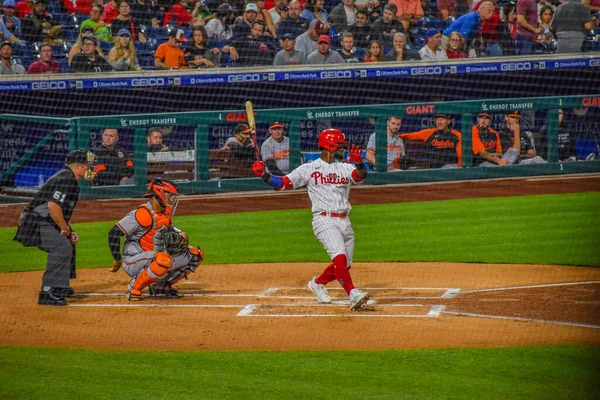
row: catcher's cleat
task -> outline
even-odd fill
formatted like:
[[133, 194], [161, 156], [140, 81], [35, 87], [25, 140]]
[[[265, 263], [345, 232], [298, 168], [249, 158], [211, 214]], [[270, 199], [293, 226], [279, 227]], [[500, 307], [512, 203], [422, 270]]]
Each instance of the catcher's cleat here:
[[325, 286], [326, 285], [318, 284], [315, 281], [316, 277], [312, 277], [314, 278], [308, 283], [308, 287], [317, 297], [318, 303], [323, 304], [329, 304], [331, 303], [331, 299]]
[[151, 296], [157, 296], [164, 297], [170, 299], [183, 297], [183, 295], [179, 293], [179, 291], [171, 286], [171, 284], [167, 283], [157, 282], [150, 286], [149, 287], [149, 292]]
[[128, 293], [128, 300], [133, 301], [141, 301], [142, 299], [141, 292], [138, 291], [134, 289], [135, 290], [130, 290]]
[[356, 288], [351, 290], [349, 297], [350, 301], [350, 307], [351, 311], [356, 311], [360, 309], [362, 305], [366, 303], [369, 299], [370, 296], [369, 293], [361, 291], [361, 290]]

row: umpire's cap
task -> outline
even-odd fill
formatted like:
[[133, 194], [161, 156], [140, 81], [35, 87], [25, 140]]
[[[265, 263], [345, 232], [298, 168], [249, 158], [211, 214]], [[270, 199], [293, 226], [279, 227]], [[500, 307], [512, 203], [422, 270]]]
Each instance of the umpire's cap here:
[[76, 163], [89, 165], [88, 156], [88, 152], [82, 148], [75, 150], [68, 153], [65, 160], [65, 164], [67, 165]]

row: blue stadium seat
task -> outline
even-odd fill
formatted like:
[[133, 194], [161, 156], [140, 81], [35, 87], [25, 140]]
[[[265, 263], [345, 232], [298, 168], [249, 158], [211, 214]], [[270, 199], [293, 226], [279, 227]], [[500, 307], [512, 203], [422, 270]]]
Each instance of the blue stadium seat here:
[[45, 5], [47, 12], [51, 14], [56, 18], [55, 15], [64, 13], [64, 10], [61, 4], [57, 1], [47, 1]]
[[63, 28], [64, 29], [75, 27], [75, 24], [71, 15], [66, 13], [61, 13], [59, 14], [54, 14], [53, 16], [54, 20], [58, 22]]
[[360, 57], [364, 57], [363, 58], [366, 56], [366, 49], [365, 49], [361, 47], [355, 47], [354, 50], [354, 54], [355, 54]]
[[144, 31], [144, 35], [148, 38], [161, 39], [167, 39], [169, 35], [169, 30], [166, 28], [159, 28], [149, 27]]
[[82, 23], [89, 19], [90, 17], [89, 15], [80, 13], [77, 13], [72, 15], [72, 20], [75, 26], [80, 27], [81, 27]]
[[113, 44], [114, 43], [110, 42], [99, 41], [99, 45], [100, 49], [104, 52], [105, 56], [109, 53], [113, 46]]
[[66, 58], [62, 58], [64, 59], [59, 59], [57, 60], [61, 66], [61, 73], [68, 73], [69, 71], [68, 59]]
[[155, 65], [154, 64], [154, 55], [150, 54], [146, 55], [138, 55], [138, 59], [141, 67], [146, 70], [149, 69], [156, 69]]
[[212, 48], [221, 48], [225, 46], [226, 45], [226, 41], [213, 38], [211, 38], [208, 40], [207, 47]]
[[69, 41], [76, 41], [78, 38], [80, 32], [78, 27], [74, 26], [66, 28], [63, 27], [63, 37]]
[[53, 57], [56, 58], [63, 58], [67, 56], [68, 54], [69, 49], [66, 43], [61, 43], [63, 44], [57, 44], [51, 45], [53, 53]]
[[13, 56], [23, 58], [31, 57], [36, 54], [32, 50], [28, 45], [24, 46], [15, 45], [14, 47], [13, 45]]
[[145, 43], [139, 42], [134, 42], [134, 46], [136, 50], [136, 52], [138, 56], [143, 55], [152, 54], [154, 53], [150, 50], [148, 48]]

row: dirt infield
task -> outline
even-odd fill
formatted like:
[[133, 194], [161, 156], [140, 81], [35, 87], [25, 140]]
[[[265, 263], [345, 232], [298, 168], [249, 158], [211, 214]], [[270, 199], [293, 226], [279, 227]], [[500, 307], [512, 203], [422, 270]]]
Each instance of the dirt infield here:
[[[600, 344], [600, 269], [562, 266], [431, 263], [355, 263], [352, 270], [355, 281], [372, 294], [372, 299], [362, 312], [350, 312], [344, 292], [331, 284], [332, 305], [318, 305], [305, 283], [324, 268], [321, 263], [205, 265], [178, 287], [185, 296], [177, 301], [147, 297], [140, 303], [131, 303], [124, 297], [128, 279], [123, 271], [114, 274], [105, 269], [81, 270], [72, 284], [78, 294], [67, 307], [40, 307], [36, 303], [42, 272], [0, 274], [0, 345], [132, 349], [196, 350], [206, 349], [262, 349], [267, 350], [378, 349], [442, 347], [477, 347], [569, 343]], [[368, 187], [353, 191], [351, 202], [359, 204], [534, 194], [600, 191], [600, 176], [548, 178], [416, 185]], [[177, 214], [225, 212], [309, 207], [305, 192], [296, 193], [199, 196], [183, 200]], [[110, 209], [102, 202], [84, 202], [76, 212], [73, 222], [115, 219], [139, 203], [139, 199], [110, 203]], [[12, 226], [23, 206], [1, 206], [4, 225]]]

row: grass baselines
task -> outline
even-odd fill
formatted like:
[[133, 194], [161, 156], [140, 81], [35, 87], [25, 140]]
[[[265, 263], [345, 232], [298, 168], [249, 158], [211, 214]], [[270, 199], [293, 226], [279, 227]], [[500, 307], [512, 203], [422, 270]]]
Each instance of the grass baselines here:
[[[600, 266], [600, 192], [588, 193], [439, 201], [355, 206], [352, 211], [351, 218], [356, 236], [355, 262], [397, 261], [402, 262], [426, 261], [437, 262], [516, 263]], [[281, 262], [327, 262], [327, 255], [312, 233], [310, 209], [189, 216], [176, 216], [174, 220], [176, 226], [188, 232], [192, 244], [199, 244], [204, 248], [207, 264]], [[115, 222], [74, 224], [79, 236], [77, 268], [107, 267], [112, 261], [107, 242], [107, 233]], [[36, 249], [25, 248], [12, 240], [17, 228], [0, 228], [0, 242], [7, 261], [0, 265], [0, 272], [36, 270], [44, 270], [46, 254]]]
[[21, 399], [169, 399], [342, 399], [347, 400], [386, 399], [591, 399], [600, 397], [598, 381], [600, 349], [596, 347], [576, 346], [546, 346], [488, 349], [439, 349], [417, 350], [312, 352], [224, 352], [102, 351], [32, 348], [0, 348], [0, 398]]

